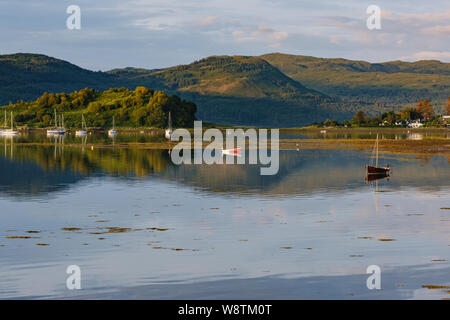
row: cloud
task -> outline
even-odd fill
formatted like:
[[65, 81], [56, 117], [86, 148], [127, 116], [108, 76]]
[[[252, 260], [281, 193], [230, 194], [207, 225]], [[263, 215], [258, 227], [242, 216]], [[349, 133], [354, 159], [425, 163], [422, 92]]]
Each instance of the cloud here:
[[257, 27], [245, 27], [245, 28], [233, 31], [232, 34], [235, 38], [235, 41], [240, 42], [263, 42], [268, 43], [272, 47], [280, 47], [280, 42], [288, 38], [289, 33], [284, 31], [277, 31], [269, 27], [261, 25]]
[[329, 39], [330, 43], [335, 44], [339, 44], [339, 42], [340, 42], [338, 37], [336, 36], [330, 36]]
[[399, 59], [402, 60], [411, 61], [424, 60], [435, 60], [446, 61], [450, 61], [450, 51], [420, 51], [408, 56], [404, 56]]
[[446, 25], [448, 26], [436, 26], [422, 29], [422, 31], [424, 34], [435, 35], [445, 35], [450, 36], [450, 25]]
[[201, 19], [197, 20], [195, 24], [199, 26], [210, 26], [215, 22], [218, 20], [217, 16], [208, 16], [208, 17]]
[[396, 14], [385, 11], [384, 10], [385, 16], [382, 13], [382, 19], [386, 19], [398, 21], [404, 24], [413, 25], [417, 25], [429, 23], [433, 24], [449, 22], [450, 18], [450, 10], [445, 11], [437, 13], [400, 13]]

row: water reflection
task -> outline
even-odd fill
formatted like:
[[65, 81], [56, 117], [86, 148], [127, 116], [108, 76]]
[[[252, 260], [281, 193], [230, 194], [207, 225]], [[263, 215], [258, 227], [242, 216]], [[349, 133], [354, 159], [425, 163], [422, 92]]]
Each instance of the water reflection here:
[[[10, 139], [5, 139], [3, 147], [4, 151], [0, 157], [2, 172], [0, 179], [0, 189], [12, 194], [18, 185], [21, 194], [28, 188], [33, 195], [39, 190], [66, 188], [77, 181], [100, 176], [111, 176], [123, 179], [150, 179], [157, 178], [194, 186], [209, 192], [236, 192], [242, 194], [263, 193], [269, 195], [278, 195], [306, 194], [318, 192], [335, 193], [364, 187], [366, 178], [364, 168], [368, 158], [367, 154], [358, 151], [338, 150], [280, 150], [280, 168], [278, 174], [273, 176], [260, 176], [258, 165], [175, 165], [171, 162], [169, 150], [129, 148], [100, 148], [83, 143], [76, 146], [65, 146], [65, 136], [54, 137], [52, 145], [30, 145], [16, 144]], [[449, 185], [450, 177], [449, 163], [450, 157], [436, 156], [398, 156], [385, 154], [392, 168], [392, 180], [384, 179], [380, 184], [389, 184], [396, 188], [417, 187], [429, 190], [438, 190]], [[14, 187], [10, 182], [15, 180]]]
[[[2, 140], [0, 158], [0, 298], [84, 297], [89, 298], [255, 298], [409, 298], [422, 297], [439, 299], [448, 295], [447, 290], [432, 290], [422, 285], [448, 285], [449, 252], [448, 213], [450, 193], [450, 157], [384, 154], [392, 169], [391, 178], [366, 181], [365, 166], [370, 155], [356, 150], [338, 149], [280, 150], [280, 172], [274, 176], [260, 176], [259, 166], [249, 165], [173, 165], [167, 150], [134, 148], [115, 148], [111, 144], [98, 147], [88, 141], [75, 144], [66, 136], [42, 144], [16, 143], [20, 137]], [[82, 292], [72, 292], [65, 288], [66, 267], [75, 263], [82, 268], [83, 288]], [[383, 290], [366, 290], [366, 267], [373, 264], [379, 265], [383, 271]]]

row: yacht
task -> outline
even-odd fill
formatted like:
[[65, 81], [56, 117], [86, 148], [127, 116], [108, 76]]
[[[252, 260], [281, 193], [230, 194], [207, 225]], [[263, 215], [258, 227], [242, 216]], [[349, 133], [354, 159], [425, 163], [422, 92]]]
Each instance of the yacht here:
[[87, 128], [85, 120], [84, 115], [82, 115], [82, 126], [81, 130], [77, 130], [75, 134], [77, 135], [75, 136], [82, 137], [87, 135]]
[[168, 128], [165, 131], [165, 138], [169, 140], [171, 140], [172, 132], [173, 134], [172, 127], [171, 114], [169, 110], [168, 124]]
[[115, 136], [117, 133], [115, 129], [115, 119], [113, 115], [113, 125], [112, 129], [109, 130], [108, 133], [109, 136]]
[[55, 128], [47, 130], [47, 135], [51, 136], [56, 135], [62, 135], [66, 133], [66, 131], [64, 127], [64, 117], [62, 114], [61, 117], [60, 125], [58, 127], [58, 119], [56, 111], [56, 109], [54, 110], [55, 116]]
[[3, 128], [0, 129], [0, 135], [2, 135], [3, 131], [5, 131], [7, 128], [7, 113], [5, 109], [4, 114], [4, 124]]
[[11, 129], [5, 129], [1, 131], [2, 136], [14, 136], [18, 135], [18, 131], [14, 129], [13, 114], [11, 111]]

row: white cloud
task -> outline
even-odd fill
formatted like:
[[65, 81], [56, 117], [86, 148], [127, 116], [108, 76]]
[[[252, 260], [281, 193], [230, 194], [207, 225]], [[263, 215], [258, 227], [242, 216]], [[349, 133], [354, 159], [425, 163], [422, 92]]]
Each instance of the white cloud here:
[[257, 27], [245, 27], [245, 28], [233, 31], [232, 34], [235, 38], [235, 41], [240, 42], [263, 42], [268, 43], [272, 47], [280, 47], [280, 42], [288, 38], [289, 35], [288, 32], [282, 31], [277, 31], [269, 27], [261, 25]]
[[201, 19], [197, 20], [195, 24], [199, 26], [210, 26], [215, 22], [218, 20], [217, 16], [208, 16], [208, 17]]
[[330, 43], [335, 44], [339, 44], [339, 38], [336, 36], [330, 36], [329, 39]]
[[420, 51], [408, 56], [404, 56], [399, 59], [402, 60], [411, 61], [424, 60], [435, 60], [446, 61], [450, 61], [450, 51]]
[[445, 35], [450, 36], [450, 25], [446, 25], [448, 26], [436, 26], [422, 29], [422, 31], [424, 34], [435, 35]]

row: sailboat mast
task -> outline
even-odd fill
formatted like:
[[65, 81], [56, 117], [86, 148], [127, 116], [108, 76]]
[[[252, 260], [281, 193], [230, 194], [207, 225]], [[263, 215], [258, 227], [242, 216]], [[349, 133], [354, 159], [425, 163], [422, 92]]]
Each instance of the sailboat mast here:
[[171, 113], [169, 110], [169, 130], [172, 131], [172, 124], [171, 117]]
[[376, 145], [376, 166], [378, 169], [378, 134], [377, 132]]
[[5, 110], [4, 115], [5, 117], [4, 122], [4, 126], [6, 130], [7, 127], [7, 111]]
[[13, 130], [13, 112], [11, 112], [11, 130]]

